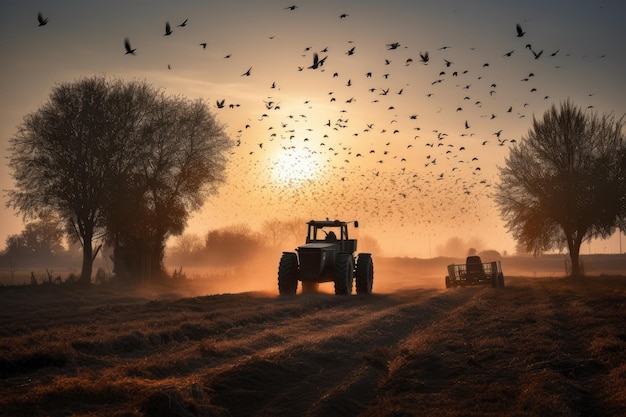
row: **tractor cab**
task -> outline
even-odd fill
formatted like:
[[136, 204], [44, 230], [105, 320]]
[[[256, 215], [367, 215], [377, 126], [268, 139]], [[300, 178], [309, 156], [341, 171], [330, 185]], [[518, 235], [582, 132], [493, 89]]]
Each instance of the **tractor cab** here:
[[[347, 253], [354, 253], [357, 249], [357, 239], [349, 239], [348, 230], [348, 224], [351, 223], [337, 220], [328, 220], [320, 221], [312, 220], [307, 223], [308, 227], [308, 233], [306, 239], [305, 247], [311, 244], [332, 244], [338, 246], [338, 252]], [[354, 221], [354, 227], [358, 229], [358, 221]], [[311, 247], [319, 247], [319, 245], [312, 245]]]

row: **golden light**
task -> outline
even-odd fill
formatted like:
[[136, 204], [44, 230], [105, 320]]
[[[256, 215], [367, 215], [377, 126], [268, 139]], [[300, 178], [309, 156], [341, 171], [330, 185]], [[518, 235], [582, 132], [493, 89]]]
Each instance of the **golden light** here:
[[292, 148], [282, 148], [276, 151], [269, 162], [270, 164], [271, 177], [274, 182], [279, 185], [300, 185], [308, 181], [318, 178], [322, 169], [316, 153], [307, 148], [297, 147]]

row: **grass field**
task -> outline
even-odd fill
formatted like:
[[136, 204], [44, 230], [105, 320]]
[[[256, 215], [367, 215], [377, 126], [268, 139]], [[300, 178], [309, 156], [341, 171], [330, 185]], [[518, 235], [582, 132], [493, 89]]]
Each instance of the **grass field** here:
[[57, 416], [536, 416], [626, 416], [626, 279], [622, 276], [598, 276], [585, 279], [506, 277], [506, 288], [479, 287], [444, 290], [443, 279], [418, 281], [409, 272], [401, 276], [382, 264], [377, 271], [374, 296], [339, 296], [326, 293], [279, 297], [275, 291], [193, 296], [147, 292], [124, 292], [105, 286], [86, 290], [67, 285], [0, 287], [0, 415]]

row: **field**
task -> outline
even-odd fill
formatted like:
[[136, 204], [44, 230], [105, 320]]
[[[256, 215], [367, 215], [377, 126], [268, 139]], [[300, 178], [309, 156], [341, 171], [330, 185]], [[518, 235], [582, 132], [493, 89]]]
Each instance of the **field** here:
[[391, 265], [380, 262], [373, 296], [336, 296], [325, 293], [280, 297], [272, 290], [213, 295], [189, 296], [151, 292], [124, 292], [105, 286], [86, 291], [67, 285], [0, 287], [0, 415], [57, 416], [572, 416], [625, 416], [626, 410], [626, 279], [622, 276], [593, 276], [580, 281], [556, 277], [507, 277], [505, 289], [487, 287], [443, 289], [443, 278], [415, 280], [418, 271], [397, 273]]

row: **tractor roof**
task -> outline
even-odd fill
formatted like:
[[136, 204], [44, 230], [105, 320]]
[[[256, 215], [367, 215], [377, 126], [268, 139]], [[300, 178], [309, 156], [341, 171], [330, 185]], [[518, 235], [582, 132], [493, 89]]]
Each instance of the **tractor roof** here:
[[311, 220], [306, 224], [321, 227], [335, 227], [344, 226], [351, 222], [350, 221], [346, 222], [347, 221], [331, 220]]

